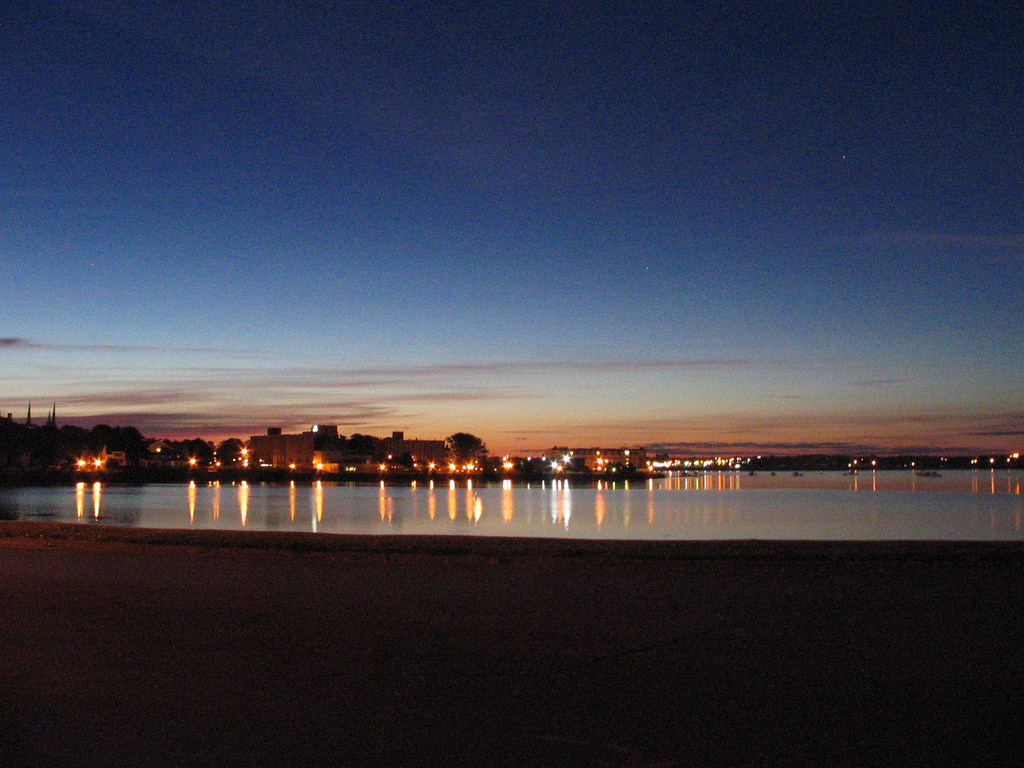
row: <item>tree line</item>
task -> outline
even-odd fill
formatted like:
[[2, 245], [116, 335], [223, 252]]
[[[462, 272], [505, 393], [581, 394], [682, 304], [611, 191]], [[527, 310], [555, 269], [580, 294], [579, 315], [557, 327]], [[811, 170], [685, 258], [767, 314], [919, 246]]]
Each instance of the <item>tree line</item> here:
[[[176, 440], [147, 438], [135, 427], [116, 427], [100, 424], [88, 429], [72, 425], [57, 426], [51, 422], [39, 427], [0, 418], [0, 470], [22, 470], [55, 468], [71, 466], [80, 459], [98, 457], [102, 452], [123, 454], [125, 463], [129, 467], [141, 466], [145, 459], [158, 459], [164, 462], [186, 464], [193, 460], [202, 466], [219, 462], [224, 466], [236, 466], [242, 462], [245, 442], [237, 438], [231, 438], [215, 443], [199, 438]], [[374, 460], [383, 460], [386, 455], [385, 438], [356, 433], [348, 436], [319, 433], [314, 438], [315, 450], [333, 451]], [[488, 451], [482, 439], [467, 433], [457, 432], [445, 440], [451, 459], [461, 463], [483, 459]], [[155, 453], [149, 447], [158, 442], [159, 451]]]
[[3, 418], [0, 422], [0, 469], [17, 468], [21, 469], [42, 468], [59, 466], [85, 455], [95, 456], [103, 451], [124, 453], [128, 462], [136, 463], [146, 455], [149, 441], [134, 427], [117, 427], [101, 424], [88, 429], [71, 425], [57, 427], [52, 424], [36, 427], [18, 423]]

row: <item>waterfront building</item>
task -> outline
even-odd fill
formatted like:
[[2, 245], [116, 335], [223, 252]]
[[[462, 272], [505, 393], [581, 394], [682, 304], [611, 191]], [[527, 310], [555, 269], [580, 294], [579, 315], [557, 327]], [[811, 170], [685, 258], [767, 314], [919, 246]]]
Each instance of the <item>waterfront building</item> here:
[[382, 452], [390, 461], [399, 462], [406, 456], [414, 466], [424, 464], [429, 465], [430, 463], [441, 464], [445, 462], [447, 457], [447, 451], [444, 440], [405, 439], [403, 431], [395, 431], [390, 438], [385, 438], [381, 441], [382, 445]]
[[597, 472], [605, 471], [617, 466], [630, 467], [636, 470], [648, 470], [648, 463], [646, 449], [642, 447], [622, 448], [571, 448], [555, 447], [543, 457], [546, 461], [558, 462], [570, 469], [584, 469]]
[[315, 468], [314, 432], [306, 432], [299, 434], [282, 434], [280, 428], [268, 428], [268, 434], [249, 437], [248, 445], [248, 458], [250, 466], [302, 470], [310, 470]]

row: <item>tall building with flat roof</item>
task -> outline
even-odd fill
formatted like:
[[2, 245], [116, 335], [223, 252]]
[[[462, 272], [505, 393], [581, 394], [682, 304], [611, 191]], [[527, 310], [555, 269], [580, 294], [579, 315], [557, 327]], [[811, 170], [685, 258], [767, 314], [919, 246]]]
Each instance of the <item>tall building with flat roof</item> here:
[[408, 453], [414, 464], [442, 463], [446, 460], [447, 452], [444, 440], [437, 440], [406, 439], [402, 431], [395, 431], [390, 438], [383, 438], [382, 445], [384, 454], [397, 460]]
[[258, 467], [293, 468], [300, 470], [311, 470], [314, 465], [314, 436], [312, 432], [297, 434], [281, 434], [280, 429], [270, 428], [267, 435], [250, 436], [248, 444], [250, 465]]

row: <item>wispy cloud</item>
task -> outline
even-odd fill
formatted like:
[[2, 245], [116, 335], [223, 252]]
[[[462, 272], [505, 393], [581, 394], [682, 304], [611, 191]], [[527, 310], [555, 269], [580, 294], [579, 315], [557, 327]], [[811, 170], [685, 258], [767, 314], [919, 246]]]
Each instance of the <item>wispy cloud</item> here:
[[0, 350], [19, 351], [44, 351], [56, 353], [110, 353], [119, 354], [159, 353], [171, 355], [213, 354], [233, 357], [270, 359], [282, 357], [280, 354], [257, 351], [212, 347], [182, 347], [160, 346], [95, 344], [62, 344], [47, 342], [39, 342], [24, 338], [14, 337], [0, 338]]
[[845, 441], [804, 441], [792, 442], [770, 441], [678, 441], [649, 443], [645, 446], [649, 451], [688, 454], [731, 454], [768, 453], [810, 453], [843, 454], [871, 452], [877, 450], [877, 446]]
[[314, 412], [307, 406], [279, 406], [270, 418], [261, 408], [238, 408], [195, 411], [187, 408], [163, 410], [108, 409], [66, 417], [58, 415], [60, 424], [71, 424], [87, 427], [100, 423], [118, 426], [137, 426], [144, 434], [168, 437], [203, 436], [214, 437], [243, 436], [263, 433], [267, 426], [275, 425], [290, 429], [306, 429], [316, 421], [327, 422], [356, 431], [369, 428], [400, 416], [398, 409], [369, 403], [324, 403]]
[[[869, 363], [854, 363], [844, 366], [819, 361], [752, 358], [701, 357], [593, 359], [508, 360], [430, 364], [396, 364], [341, 366], [310, 366], [298, 355], [267, 350], [193, 346], [187, 347], [96, 344], [64, 344], [12, 337], [0, 339], [0, 351], [41, 351], [57, 353], [96, 353], [132, 355], [144, 354], [162, 356], [155, 361], [131, 362], [134, 370], [173, 371], [184, 377], [200, 376], [208, 380], [219, 374], [263, 386], [292, 386], [301, 381], [309, 386], [324, 387], [390, 385], [416, 379], [443, 379], [560, 373], [589, 375], [689, 372], [724, 373], [738, 372], [823, 371], [833, 373], [877, 370], [879, 366]], [[850, 382], [855, 386], [876, 386], [905, 383], [908, 379], [892, 378]], [[214, 359], [253, 361], [260, 365], [220, 366], [204, 364]], [[189, 365], [189, 355], [204, 356], [203, 365]]]
[[701, 358], [697, 359], [668, 359], [600, 360], [596, 361], [582, 360], [508, 361], [422, 365], [394, 365], [336, 368], [294, 368], [287, 371], [291, 375], [306, 375], [348, 377], [416, 378], [462, 376], [484, 376], [500, 374], [563, 372], [570, 373], [594, 372], [599, 373], [621, 372], [625, 373], [638, 372], [705, 369], [737, 370], [779, 367], [780, 363], [746, 359], [725, 359]]
[[[89, 345], [56, 345], [13, 336], [0, 338], [0, 354], [27, 350], [64, 351], [110, 351], [127, 356], [106, 363], [100, 358], [64, 362], [59, 354], [33, 356], [22, 373], [9, 376], [6, 396], [56, 403], [63, 421], [134, 424], [148, 434], [239, 434], [273, 425], [290, 429], [320, 422], [373, 433], [392, 428], [424, 428], [431, 433], [471, 422], [493, 425], [494, 433], [531, 449], [558, 444], [623, 443], [751, 450], [863, 452], [884, 446], [987, 444], [1011, 443], [1024, 429], [1022, 414], [982, 410], [968, 413], [938, 404], [908, 412], [875, 404], [838, 406], [830, 397], [765, 391], [757, 411], [742, 398], [732, 412], [729, 398], [679, 402], [671, 389], [649, 402], [642, 396], [623, 401], [622, 417], [608, 418], [609, 409], [587, 403], [633, 383], [632, 373], [648, 373], [645, 382], [664, 374], [663, 381], [770, 380], [772, 371], [813, 371], [826, 373], [834, 392], [894, 388], [913, 381], [863, 363], [844, 367], [852, 382], [825, 364], [703, 356], [667, 358], [508, 360], [429, 364], [317, 365], [297, 355], [264, 360], [258, 351]], [[217, 352], [210, 362], [185, 354]], [[141, 351], [161, 353], [134, 359], [127, 354]], [[552, 386], [552, 381], [573, 381], [570, 388]], [[224, 359], [225, 352], [253, 358]]]
[[[218, 379], [213, 381], [129, 389], [103, 388], [56, 398], [61, 422], [86, 426], [97, 422], [137, 426], [145, 432], [170, 436], [208, 432], [238, 434], [254, 429], [261, 431], [269, 425], [303, 429], [318, 421], [363, 429], [377, 429], [397, 419], [405, 423], [416, 417], [418, 410], [431, 410], [433, 406], [525, 397], [532, 397], [530, 393], [506, 386], [492, 388], [456, 387], [441, 391], [431, 387], [412, 387], [383, 392], [374, 386], [364, 391], [345, 386], [337, 387], [328, 383], [321, 387], [238, 387], [238, 380]], [[342, 392], [354, 395], [338, 397]]]
[[1024, 436], [1024, 412], [1010, 412], [1001, 414], [990, 420], [984, 429], [969, 433], [975, 436], [986, 437], [1007, 437]]
[[850, 386], [870, 388], [875, 388], [899, 385], [909, 383], [909, 379], [899, 378], [891, 378], [889, 379], [880, 379], [853, 381], [849, 382]]
[[[901, 445], [879, 442], [835, 441], [738, 441], [734, 442], [712, 441], [685, 441], [676, 442], [651, 443], [646, 445], [647, 450], [660, 453], [702, 455], [801, 454], [860, 455], [903, 454], [925, 454], [935, 452], [935, 444], [925, 443]], [[977, 446], [957, 445], [944, 445], [941, 449], [949, 453], [973, 453], [977, 451]]]
[[[414, 364], [344, 367], [307, 367], [292, 365], [287, 370], [292, 374], [338, 375], [354, 377], [432, 376], [458, 374], [466, 375], [563, 371], [568, 372], [642, 372], [663, 370], [716, 369], [743, 369], [805, 367], [800, 364], [752, 359], [716, 358], [671, 358], [673, 359], [560, 360], [475, 362], [421, 365]], [[0, 349], [64, 352], [154, 353], [181, 354], [220, 354], [256, 357], [285, 362], [296, 357], [276, 352], [213, 347], [187, 347], [93, 344], [65, 344], [36, 341], [24, 338], [0, 338]]]
[[618, 435], [623, 443], [643, 444], [656, 451], [702, 453], [759, 452], [873, 453], [975, 452], [998, 451], [993, 440], [1024, 434], [1024, 421], [1019, 414], [1000, 411], [959, 412], [952, 408], [936, 408], [915, 412], [850, 411], [839, 413], [775, 414], [763, 415], [716, 413], [574, 425], [568, 421], [552, 426], [552, 432], [575, 432], [585, 436]]
[[1015, 415], [999, 411], [960, 413], [952, 409], [935, 408], [926, 411], [910, 412], [901, 411], [879, 412], [846, 411], [835, 413], [779, 414], [761, 415], [713, 413], [690, 416], [608, 422], [600, 426], [612, 429], [632, 428], [663, 432], [670, 429], [722, 429], [732, 431], [753, 431], [762, 432], [808, 426], [816, 429], [832, 427], [882, 428], [888, 430], [900, 425], [920, 426], [945, 426], [954, 425], [964, 432], [980, 424], [1004, 424]]
[[83, 407], [88, 408], [100, 406], [111, 410], [167, 404], [186, 403], [194, 400], [194, 393], [184, 389], [145, 389], [147, 390], [127, 391], [123, 390], [108, 392], [96, 392], [87, 394], [66, 396], [60, 399], [61, 406], [79, 410]]
[[37, 346], [28, 340], [23, 338], [11, 337], [0, 338], [0, 350], [6, 349], [11, 350], [37, 348]]

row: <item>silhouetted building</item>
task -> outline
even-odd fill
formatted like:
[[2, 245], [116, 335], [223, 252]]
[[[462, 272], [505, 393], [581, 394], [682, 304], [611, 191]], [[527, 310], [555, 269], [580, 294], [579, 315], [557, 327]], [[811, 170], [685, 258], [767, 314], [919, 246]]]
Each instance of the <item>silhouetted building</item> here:
[[250, 466], [260, 467], [289, 468], [300, 470], [309, 470], [314, 468], [314, 435], [311, 431], [299, 434], [281, 434], [280, 428], [268, 428], [268, 434], [249, 437], [248, 445]]
[[171, 450], [170, 444], [163, 440], [156, 440], [148, 443], [146, 447], [146, 455], [141, 459], [140, 464], [144, 467], [150, 467], [173, 466], [173, 454]]
[[407, 456], [414, 465], [435, 463], [440, 464], [446, 462], [447, 452], [444, 440], [404, 439], [404, 432], [395, 431], [390, 438], [385, 438], [381, 441], [383, 454], [393, 462], [400, 462]]
[[125, 467], [128, 465], [127, 456], [125, 451], [108, 451], [104, 445], [100, 453], [99, 460], [104, 467]]
[[616, 466], [631, 467], [638, 470], [646, 470], [648, 466], [646, 451], [643, 447], [625, 448], [565, 448], [555, 447], [543, 457], [548, 460], [563, 463], [568, 459], [568, 463], [571, 468], [581, 469], [585, 468], [592, 471], [603, 471]]

